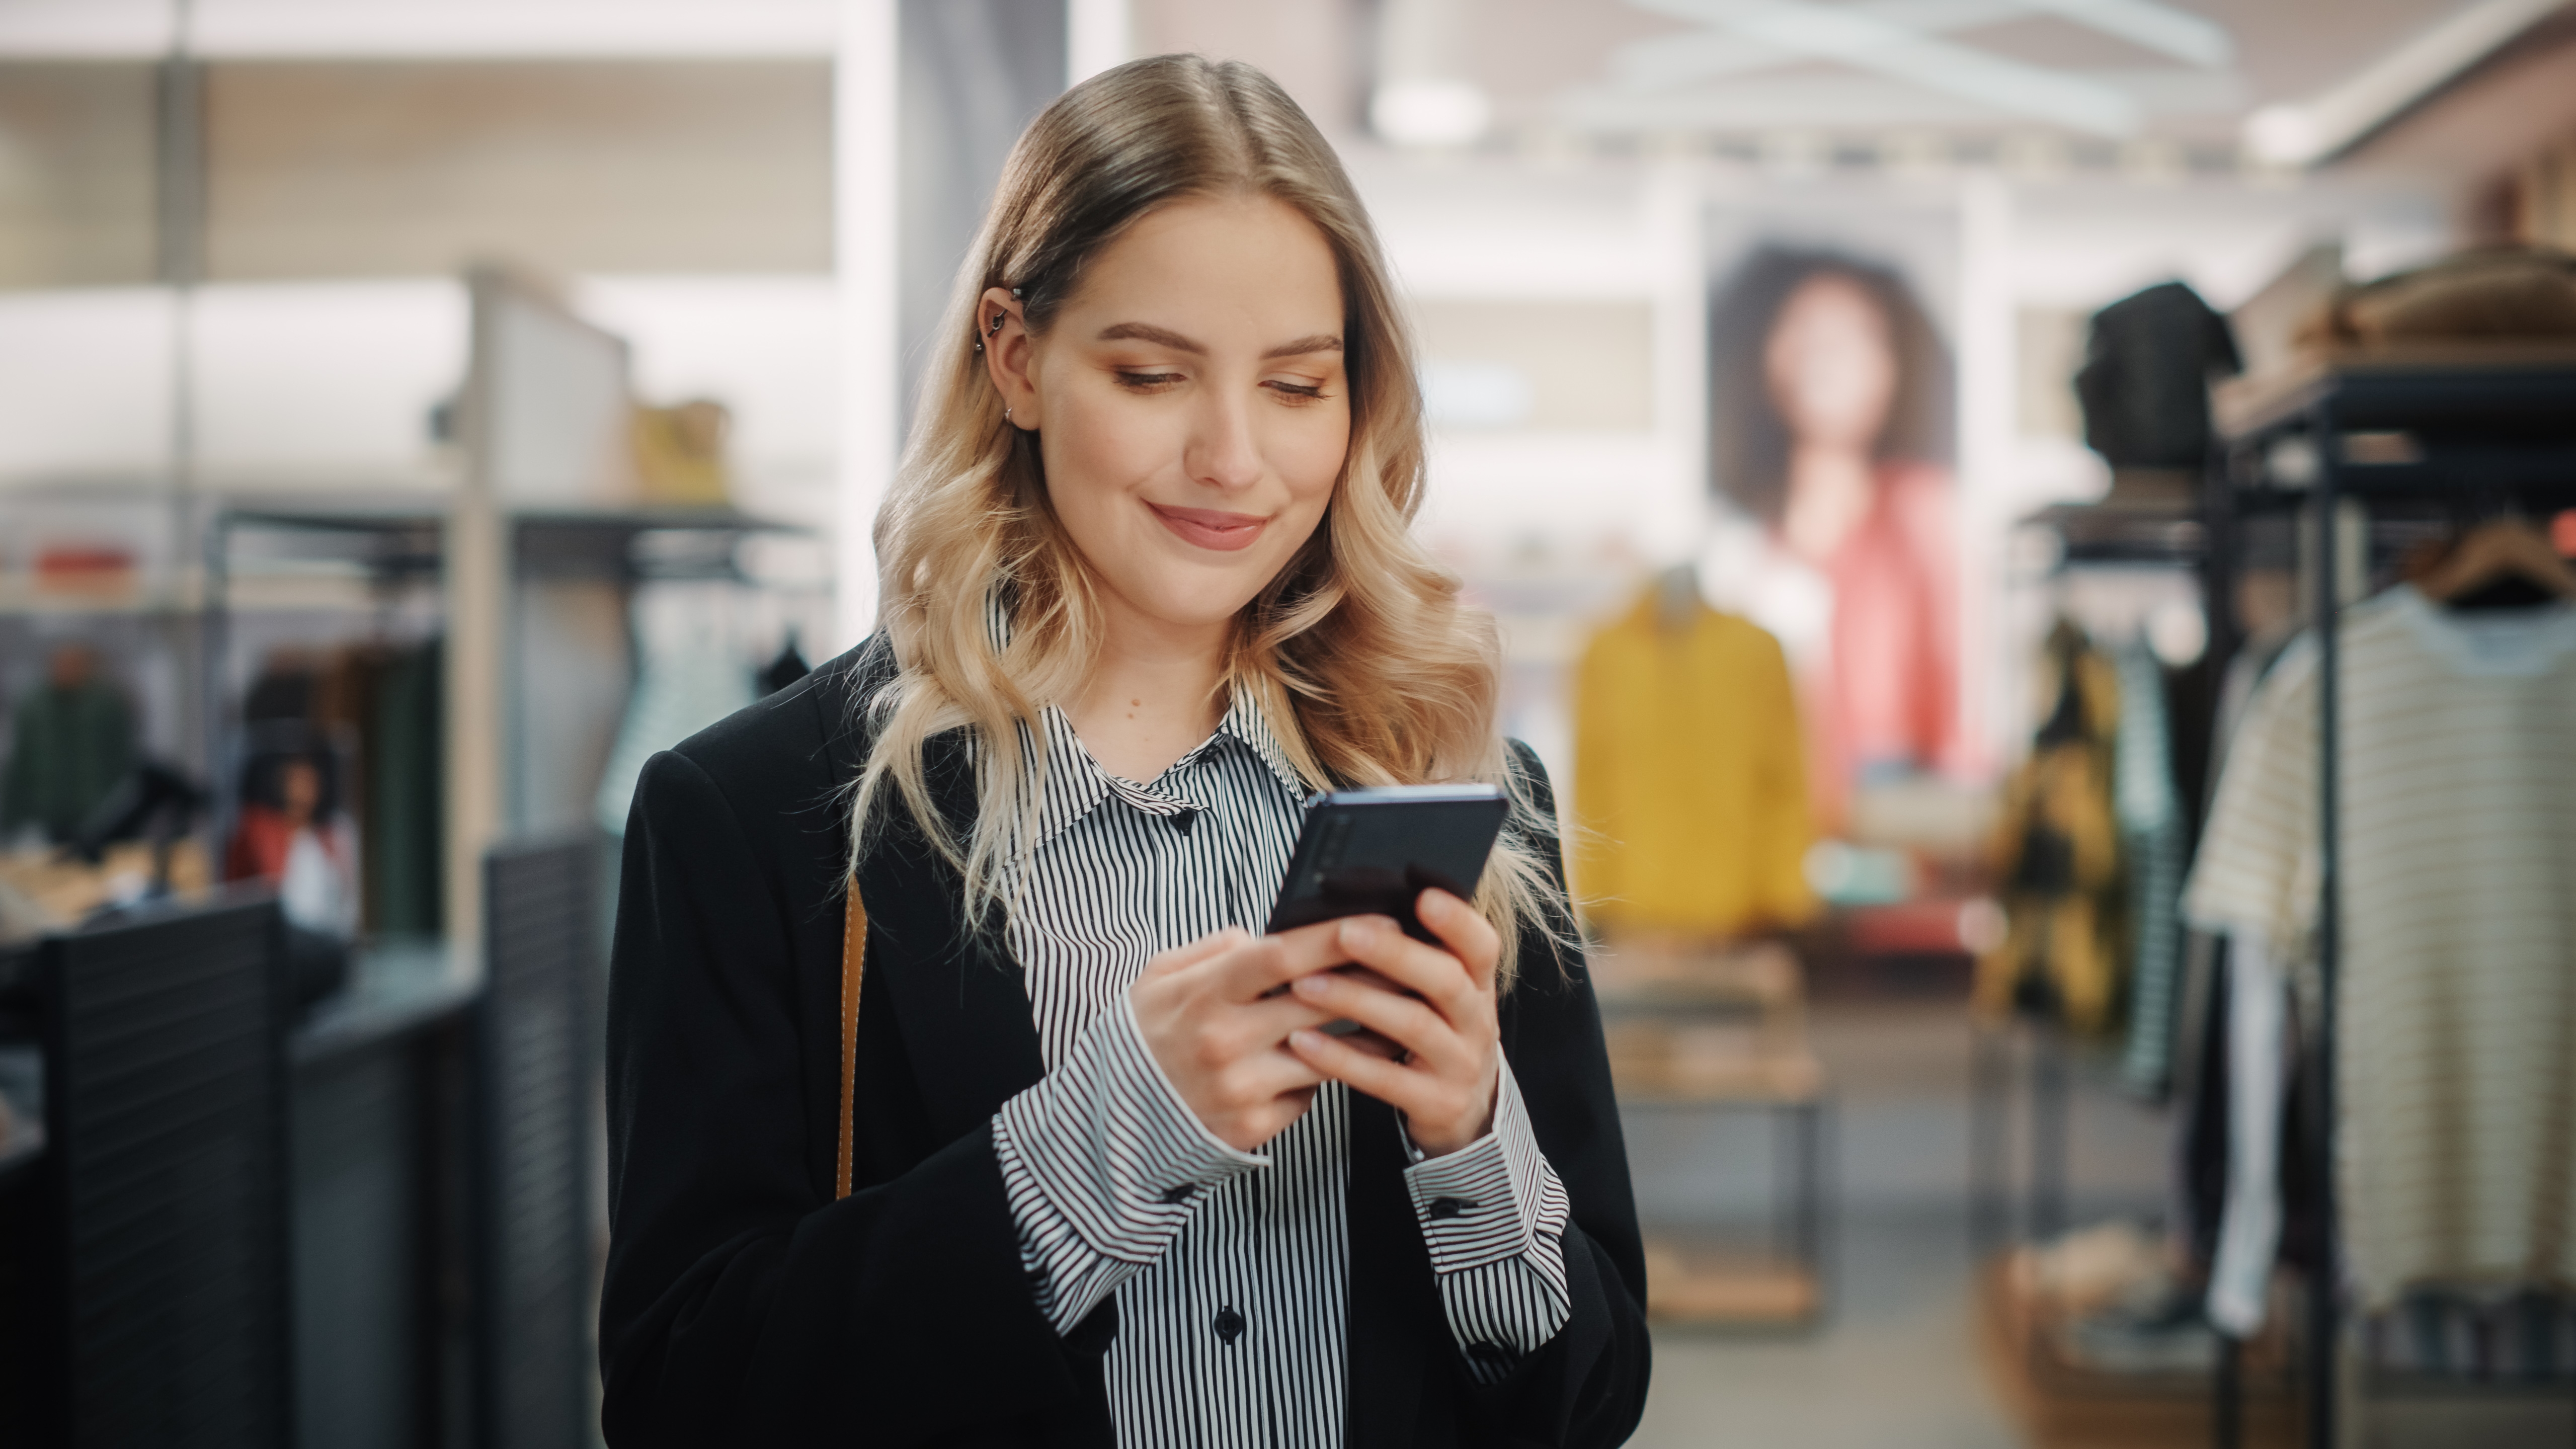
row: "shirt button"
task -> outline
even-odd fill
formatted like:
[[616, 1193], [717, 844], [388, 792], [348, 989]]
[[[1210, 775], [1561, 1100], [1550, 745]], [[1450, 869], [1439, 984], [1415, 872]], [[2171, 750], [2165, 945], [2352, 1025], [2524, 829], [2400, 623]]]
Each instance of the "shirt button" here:
[[1197, 811], [1185, 809], [1166, 817], [1171, 826], [1182, 835], [1186, 836], [1190, 834], [1197, 815]]
[[1165, 1189], [1160, 1195], [1160, 1201], [1165, 1204], [1178, 1204], [1187, 1200], [1196, 1191], [1193, 1184], [1182, 1184]]
[[1220, 1309], [1214, 1320], [1214, 1329], [1225, 1345], [1229, 1347], [1242, 1333], [1247, 1325], [1244, 1317], [1229, 1305]]
[[1477, 1207], [1476, 1201], [1452, 1197], [1439, 1197], [1428, 1203], [1427, 1216], [1434, 1221], [1456, 1218]]

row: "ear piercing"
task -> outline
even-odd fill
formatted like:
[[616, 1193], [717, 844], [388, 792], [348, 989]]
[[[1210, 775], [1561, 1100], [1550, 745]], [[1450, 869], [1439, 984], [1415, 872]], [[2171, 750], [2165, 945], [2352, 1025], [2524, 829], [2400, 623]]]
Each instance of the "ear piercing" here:
[[[985, 352], [985, 339], [998, 334], [1007, 317], [1007, 313], [996, 313], [991, 320], [990, 329], [979, 336], [974, 347], [976, 353], [981, 354]], [[1014, 287], [1008, 290], [1015, 301], [1024, 299], [1024, 288]]]

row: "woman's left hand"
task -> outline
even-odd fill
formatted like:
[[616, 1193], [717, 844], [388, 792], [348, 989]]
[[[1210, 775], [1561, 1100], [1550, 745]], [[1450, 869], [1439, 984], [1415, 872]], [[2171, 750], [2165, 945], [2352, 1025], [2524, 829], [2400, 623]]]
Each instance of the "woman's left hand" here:
[[1416, 902], [1416, 916], [1448, 949], [1416, 942], [1385, 916], [1353, 917], [1341, 924], [1340, 945], [1349, 956], [1400, 990], [1335, 969], [1298, 978], [1292, 989], [1308, 1003], [1346, 1017], [1402, 1048], [1403, 1056], [1390, 1060], [1316, 1029], [1291, 1032], [1288, 1047], [1316, 1071], [1397, 1107], [1416, 1146], [1435, 1158], [1466, 1147], [1491, 1130], [1500, 1063], [1495, 983], [1500, 940], [1489, 923], [1461, 899], [1441, 890], [1425, 890]]

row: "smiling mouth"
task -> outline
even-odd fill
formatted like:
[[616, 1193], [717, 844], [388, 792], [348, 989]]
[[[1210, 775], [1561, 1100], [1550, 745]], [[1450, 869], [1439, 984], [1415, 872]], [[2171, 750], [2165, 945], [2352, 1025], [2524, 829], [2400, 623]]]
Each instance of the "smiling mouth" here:
[[1217, 551], [1235, 551], [1250, 546], [1262, 533], [1267, 521], [1261, 516], [1200, 509], [1181, 508], [1148, 503], [1147, 505], [1167, 529], [1188, 543]]

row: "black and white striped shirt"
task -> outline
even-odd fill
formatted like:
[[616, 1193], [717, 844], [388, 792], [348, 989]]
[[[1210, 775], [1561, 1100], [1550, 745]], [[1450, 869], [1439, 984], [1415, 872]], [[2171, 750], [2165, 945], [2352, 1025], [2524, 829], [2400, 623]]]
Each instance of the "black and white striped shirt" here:
[[[1121, 1446], [1238, 1446], [1325, 1449], [1342, 1444], [1346, 1399], [1348, 1089], [1328, 1082], [1305, 1114], [1255, 1154], [1233, 1150], [1200, 1125], [1151, 1057], [1125, 994], [1149, 957], [1230, 925], [1260, 932], [1293, 850], [1306, 789], [1248, 695], [1240, 694], [1215, 733], [1148, 785], [1113, 776], [1094, 761], [1059, 710], [1044, 712], [1046, 767], [1031, 753], [1024, 784], [1043, 791], [1035, 843], [1006, 933], [1024, 973], [1048, 1075], [997, 1113], [993, 1134], [1038, 1305], [1062, 1333], [1114, 1296], [1119, 1328], [1106, 1359], [1108, 1397]], [[1569, 1211], [1563, 1186], [1538, 1149], [1507, 1061], [1489, 1136], [1405, 1172], [1451, 1330], [1481, 1376], [1492, 1380], [1554, 1335], [1570, 1315], [1561, 1238]]]

